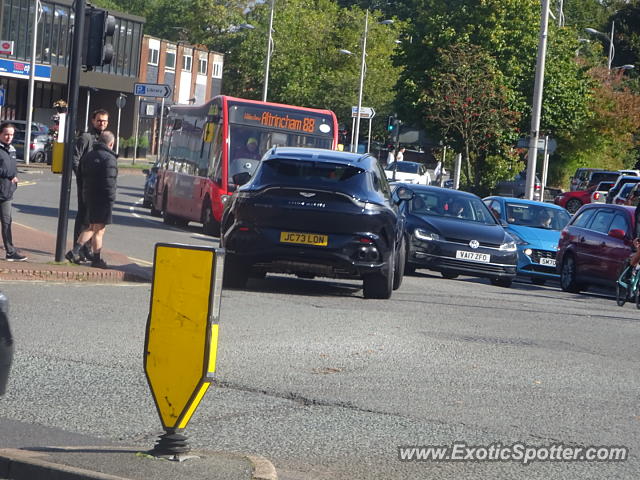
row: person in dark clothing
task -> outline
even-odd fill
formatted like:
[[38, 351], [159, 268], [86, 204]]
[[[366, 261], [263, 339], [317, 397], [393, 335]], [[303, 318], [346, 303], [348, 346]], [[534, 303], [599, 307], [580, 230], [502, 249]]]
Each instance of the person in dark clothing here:
[[[82, 158], [87, 154], [92, 151], [93, 147], [101, 133], [107, 129], [109, 118], [107, 110], [99, 109], [91, 113], [91, 121], [92, 127], [89, 132], [84, 132], [77, 138], [74, 146], [74, 150], [72, 167], [76, 176], [77, 196], [78, 200], [76, 216], [74, 226], [74, 239], [78, 238], [81, 232], [85, 230], [87, 226], [84, 222], [86, 216], [85, 209], [85, 205], [82, 197], [83, 183], [79, 168]], [[91, 253], [88, 245], [81, 248], [80, 255], [81, 260], [91, 260]]]
[[91, 241], [92, 253], [91, 267], [108, 268], [106, 263], [101, 257], [102, 242], [105, 231], [107, 225], [112, 223], [112, 210], [116, 195], [117, 173], [117, 157], [113, 149], [115, 142], [115, 137], [113, 133], [105, 130], [100, 135], [91, 152], [83, 156], [79, 167], [79, 171], [83, 186], [82, 195], [85, 207], [85, 217], [84, 221], [87, 226], [80, 234], [73, 248], [66, 254], [66, 258], [73, 263], [81, 263], [80, 251], [87, 242]]
[[11, 261], [26, 261], [27, 257], [20, 254], [13, 244], [11, 227], [12, 219], [12, 198], [18, 184], [15, 148], [11, 144], [15, 131], [14, 125], [5, 121], [0, 126], [0, 220], [2, 237], [6, 254], [6, 260]]

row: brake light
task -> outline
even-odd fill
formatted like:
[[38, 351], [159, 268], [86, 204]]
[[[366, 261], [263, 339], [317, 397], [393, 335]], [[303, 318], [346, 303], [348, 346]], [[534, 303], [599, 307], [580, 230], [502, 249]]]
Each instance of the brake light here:
[[30, 145], [30, 149], [32, 150], [35, 149], [35, 143], [31, 143]]
[[364, 237], [359, 237], [358, 241], [362, 244], [372, 244], [374, 243], [372, 239], [367, 237], [362, 236]]
[[599, 192], [595, 192], [593, 198], [595, 199], [593, 200], [598, 200], [600, 198], [600, 194]]
[[541, 186], [536, 184], [534, 187], [535, 190], [540, 190], [541, 188]]

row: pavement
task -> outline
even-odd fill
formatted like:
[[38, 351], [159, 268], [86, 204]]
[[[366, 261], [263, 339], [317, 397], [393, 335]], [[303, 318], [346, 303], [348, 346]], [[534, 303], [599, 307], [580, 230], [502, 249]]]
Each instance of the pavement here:
[[[0, 479], [23, 480], [78, 480], [85, 479], [108, 480], [219, 480], [277, 480], [276, 470], [270, 461], [261, 456], [232, 452], [196, 450], [173, 460], [154, 456], [138, 447], [50, 446], [40, 447], [0, 448]], [[56, 236], [14, 222], [12, 226], [13, 239], [20, 252], [28, 257], [27, 262], [9, 262], [4, 259], [4, 251], [0, 250], [0, 280], [21, 280], [25, 281], [109, 283], [122, 282], [151, 282], [152, 268], [140, 266], [121, 253], [104, 249], [101, 255], [109, 265], [109, 269], [101, 269], [64, 262], [55, 262]], [[3, 431], [3, 436], [12, 434]]]

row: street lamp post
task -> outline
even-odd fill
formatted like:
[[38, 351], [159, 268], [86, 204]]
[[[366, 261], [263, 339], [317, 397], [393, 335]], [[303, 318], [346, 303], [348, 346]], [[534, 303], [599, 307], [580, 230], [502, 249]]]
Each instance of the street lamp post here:
[[[369, 11], [367, 8], [365, 16], [365, 23], [362, 41], [361, 64], [360, 71], [359, 86], [358, 101], [355, 121], [355, 125], [351, 141], [351, 152], [357, 152], [358, 145], [361, 115], [364, 80], [366, 69], [366, 48], [368, 32], [368, 23]], [[384, 20], [377, 23], [385, 25], [393, 24], [393, 20]], [[339, 52], [349, 55], [354, 54], [348, 50], [340, 49]]]
[[613, 42], [615, 27], [615, 21], [612, 21], [611, 30], [610, 35], [608, 36], [602, 32], [599, 31], [592, 28], [584, 28], [589, 33], [595, 35], [599, 35], [605, 38], [609, 41], [608, 62], [608, 70], [611, 71], [613, 59], [615, 55], [614, 40]]
[[23, 160], [27, 166], [30, 162], [30, 150], [32, 131], [31, 127], [33, 114], [33, 106], [35, 71], [35, 62], [37, 43], [38, 24], [40, 20], [41, 8], [40, 0], [35, 0], [34, 5], [34, 17], [32, 31], [32, 43], [28, 86], [27, 115], [27, 119], [25, 129], [25, 135], [23, 151]]
[[267, 53], [265, 63], [265, 69], [263, 91], [262, 101], [265, 102], [267, 101], [267, 96], [269, 79], [270, 67], [270, 63], [271, 57], [273, 53], [273, 39], [272, 37], [275, 0], [271, 0], [270, 18], [269, 23], [268, 32]]
[[[539, 131], [542, 101], [548, 31], [549, 9], [549, 0], [542, 0], [540, 34], [534, 83], [531, 124], [531, 132], [529, 141], [527, 171], [526, 180], [526, 199], [533, 200], [535, 182]], [[543, 198], [544, 192], [541, 192], [541, 201]]]

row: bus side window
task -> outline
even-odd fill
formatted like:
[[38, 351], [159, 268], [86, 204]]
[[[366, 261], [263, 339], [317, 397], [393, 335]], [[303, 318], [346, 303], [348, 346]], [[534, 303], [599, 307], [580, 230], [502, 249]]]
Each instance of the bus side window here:
[[213, 181], [219, 185], [222, 185], [222, 165], [223, 143], [222, 132], [223, 128], [222, 124], [218, 124], [216, 127], [213, 140], [210, 145], [210, 151], [209, 156], [210, 160], [209, 169], [209, 176]]

